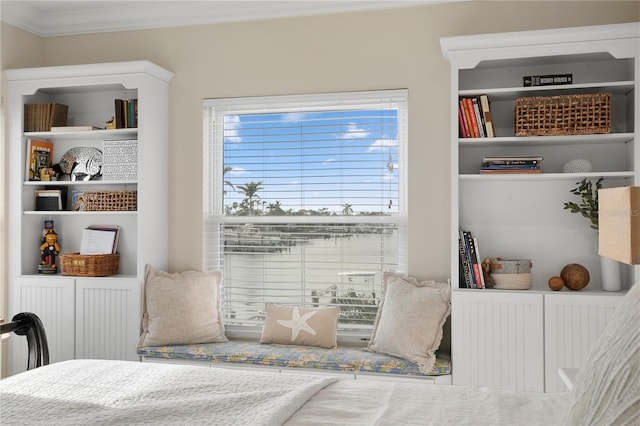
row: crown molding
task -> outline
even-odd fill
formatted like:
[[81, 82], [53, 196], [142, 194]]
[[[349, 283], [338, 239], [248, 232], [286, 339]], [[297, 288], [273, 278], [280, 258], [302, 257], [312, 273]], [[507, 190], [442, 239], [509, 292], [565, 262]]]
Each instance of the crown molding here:
[[1, 0], [0, 5], [0, 20], [42, 37], [47, 37], [157, 28], [233, 22], [360, 11], [414, 6], [428, 4], [445, 3], [463, 0], [422, 0], [388, 1], [380, 0], [366, 1], [308, 0], [286, 1], [265, 0], [249, 1], [241, 0], [229, 1], [27, 1]]

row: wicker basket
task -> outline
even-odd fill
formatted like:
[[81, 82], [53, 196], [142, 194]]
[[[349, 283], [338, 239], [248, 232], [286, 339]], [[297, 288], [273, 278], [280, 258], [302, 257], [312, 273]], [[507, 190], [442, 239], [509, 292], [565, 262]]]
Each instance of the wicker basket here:
[[519, 274], [493, 274], [491, 275], [494, 280], [495, 284], [494, 288], [497, 289], [520, 290], [528, 290], [531, 286], [532, 277], [531, 273], [521, 273]]
[[526, 290], [531, 287], [532, 276], [531, 272], [532, 264], [530, 259], [517, 259], [513, 260], [495, 259], [490, 261], [491, 276], [495, 283], [494, 289]]
[[72, 276], [93, 277], [101, 277], [114, 275], [118, 273], [119, 265], [119, 254], [104, 254], [82, 255], [78, 253], [73, 253], [69, 254], [62, 254], [59, 256], [61, 267], [61, 271], [62, 275]]
[[137, 211], [137, 191], [133, 190], [121, 191], [92, 191], [74, 192], [72, 199], [73, 210], [78, 211]]
[[520, 136], [572, 135], [587, 134], [596, 134], [609, 133], [611, 129], [611, 95], [607, 93], [597, 93], [595, 94], [581, 94], [541, 97], [526, 97], [517, 99], [515, 106], [515, 135]]

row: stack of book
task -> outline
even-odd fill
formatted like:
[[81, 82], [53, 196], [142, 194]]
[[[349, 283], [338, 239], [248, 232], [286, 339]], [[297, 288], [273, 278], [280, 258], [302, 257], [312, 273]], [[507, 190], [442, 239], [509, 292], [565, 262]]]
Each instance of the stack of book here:
[[36, 104], [24, 104], [24, 132], [49, 132], [53, 126], [65, 126], [66, 124], [68, 111], [68, 106], [66, 105], [55, 103], [40, 103]]
[[459, 101], [459, 109], [458, 113], [459, 121], [460, 137], [465, 138], [491, 138], [495, 136], [490, 111], [490, 103], [487, 95], [481, 95], [476, 97], [462, 97]]
[[138, 128], [138, 99], [115, 99], [115, 116], [116, 128]]
[[479, 252], [479, 247], [477, 238], [473, 237], [472, 233], [459, 227], [459, 288], [485, 288], [485, 282], [482, 267], [482, 259]]
[[542, 173], [541, 162], [542, 164], [543, 157], [539, 156], [484, 156], [480, 170], [480, 174], [493, 174]]

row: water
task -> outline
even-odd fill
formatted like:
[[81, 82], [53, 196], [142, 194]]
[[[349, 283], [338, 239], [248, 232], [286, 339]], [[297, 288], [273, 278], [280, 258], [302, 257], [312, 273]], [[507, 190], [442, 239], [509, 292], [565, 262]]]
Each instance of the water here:
[[302, 238], [303, 234], [298, 234], [295, 244], [285, 247], [280, 251], [259, 253], [253, 252], [226, 252], [224, 264], [224, 303], [225, 317], [236, 322], [259, 321], [263, 316], [265, 302], [301, 305], [325, 305], [330, 303], [341, 305], [342, 317], [345, 321], [350, 316], [352, 322], [372, 322], [382, 293], [380, 272], [385, 269], [397, 269], [398, 249], [397, 232], [393, 229], [380, 233], [369, 233], [317, 238]]

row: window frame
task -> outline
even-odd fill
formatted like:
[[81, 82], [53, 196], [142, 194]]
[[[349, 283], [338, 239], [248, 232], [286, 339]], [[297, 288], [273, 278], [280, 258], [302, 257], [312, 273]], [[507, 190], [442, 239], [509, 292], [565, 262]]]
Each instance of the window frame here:
[[[224, 269], [222, 262], [224, 254], [221, 250], [221, 224], [245, 223], [249, 221], [255, 223], [295, 223], [318, 224], [326, 223], [363, 224], [393, 223], [397, 226], [402, 247], [398, 249], [398, 262], [396, 270], [402, 272], [407, 270], [407, 209], [408, 127], [408, 90], [404, 89], [316, 94], [207, 99], [203, 101], [203, 241], [202, 264], [205, 270]], [[304, 112], [317, 110], [367, 108], [376, 103], [381, 105], [390, 103], [397, 104], [399, 117], [397, 141], [398, 145], [398, 212], [390, 215], [314, 216], [226, 216], [224, 212], [224, 175], [220, 172], [224, 167], [224, 124], [224, 116], [230, 114], [257, 112], [272, 112], [283, 109], [287, 110], [304, 108]], [[250, 338], [260, 334], [261, 328], [231, 325], [225, 324], [226, 332], [229, 337]], [[339, 341], [359, 341], [368, 340], [372, 326], [357, 330], [339, 330], [338, 335]], [[265, 109], [265, 105], [278, 105], [273, 109]]]

